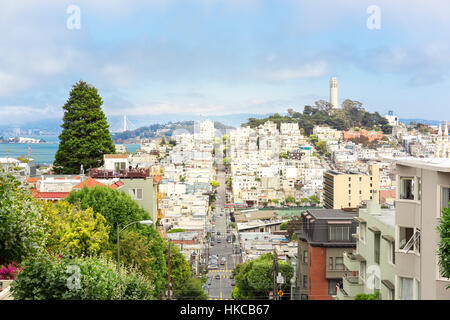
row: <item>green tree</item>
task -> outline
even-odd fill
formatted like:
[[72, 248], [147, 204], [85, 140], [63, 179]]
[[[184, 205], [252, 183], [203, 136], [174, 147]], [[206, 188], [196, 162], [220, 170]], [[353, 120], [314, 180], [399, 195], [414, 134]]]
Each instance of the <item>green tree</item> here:
[[219, 182], [215, 180], [211, 180], [210, 183], [210, 184], [213, 188], [217, 188], [221, 185], [220, 184]]
[[39, 207], [36, 202], [31, 196], [30, 192], [25, 188], [21, 184], [10, 172], [7, 172], [0, 168], [0, 264], [7, 264], [13, 261], [19, 263], [28, 256], [36, 254], [43, 250], [45, 243], [45, 224], [43, 223]]
[[64, 111], [63, 122], [62, 126], [63, 130], [59, 137], [60, 142], [55, 156], [54, 167], [55, 172], [61, 174], [75, 174], [80, 172], [80, 167], [82, 164], [85, 169], [98, 167], [103, 164], [103, 155], [109, 153], [115, 152], [115, 147], [110, 135], [108, 123], [106, 117], [101, 108], [103, 102], [96, 88], [83, 81], [79, 81], [74, 86], [66, 103], [63, 107]]
[[173, 292], [174, 290], [174, 295], [177, 299], [182, 300], [207, 300], [208, 296], [203, 289], [201, 280], [193, 277], [189, 278], [182, 286], [175, 286]]
[[[117, 241], [116, 229], [118, 224], [123, 227], [128, 224], [137, 221], [150, 219], [149, 213], [143, 209], [127, 194], [123, 192], [105, 187], [99, 186], [92, 188], [86, 188], [76, 191], [72, 191], [66, 199], [70, 203], [78, 203], [82, 209], [92, 208], [94, 212], [102, 214], [110, 228], [109, 241], [110, 239], [110, 248], [113, 250]], [[160, 295], [161, 291], [167, 284], [167, 262], [164, 253], [166, 246], [164, 241], [154, 227], [150, 227], [139, 224], [133, 224], [126, 230], [134, 230], [147, 238], [150, 242], [152, 262], [151, 267], [156, 271], [158, 275], [155, 281], [155, 295]]]
[[442, 217], [441, 217], [439, 226], [438, 227], [438, 231], [440, 235], [440, 240], [438, 248], [439, 264], [441, 275], [447, 278], [450, 278], [450, 208], [445, 208], [442, 213]]
[[[269, 292], [273, 290], [273, 256], [271, 252], [260, 256], [259, 258], [251, 260], [243, 264], [237, 265], [233, 271], [233, 274], [236, 280], [236, 287], [234, 295], [241, 299], [255, 299], [268, 298]], [[290, 281], [294, 272], [293, 267], [289, 264], [281, 260], [278, 260], [278, 270], [287, 281], [279, 287], [284, 291], [289, 291]]]
[[88, 208], [84, 210], [80, 209], [77, 205], [73, 205], [65, 201], [54, 204], [50, 203], [44, 203], [41, 211], [43, 219], [46, 223], [47, 231], [47, 248], [57, 253], [66, 252], [78, 256], [87, 256], [103, 254], [111, 255], [108, 249], [109, 240], [108, 238], [109, 232], [109, 226], [107, 226], [105, 218], [100, 214], [94, 214], [92, 208]]
[[309, 197], [310, 202], [314, 203], [315, 204], [319, 204], [320, 202], [316, 195], [313, 195]]
[[295, 203], [295, 197], [289, 196], [285, 198], [285, 202], [288, 203]]
[[[153, 282], [159, 274], [152, 267], [155, 258], [152, 253], [151, 243], [148, 238], [132, 230], [126, 230], [121, 234], [120, 245], [120, 260], [122, 265], [135, 268], [141, 272], [145, 276]], [[117, 251], [117, 244], [114, 251], [115, 254]]]
[[305, 197], [302, 197], [300, 201], [302, 205], [304, 205], [310, 202], [310, 199]]
[[287, 230], [288, 221], [287, 223], [287, 221], [280, 224], [280, 230]]

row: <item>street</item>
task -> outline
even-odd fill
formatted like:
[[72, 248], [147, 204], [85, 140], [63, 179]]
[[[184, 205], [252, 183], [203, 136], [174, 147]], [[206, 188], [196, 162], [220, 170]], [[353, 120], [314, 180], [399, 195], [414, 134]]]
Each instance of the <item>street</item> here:
[[215, 215], [215, 222], [214, 245], [210, 247], [210, 256], [218, 255], [218, 261], [221, 262], [222, 258], [225, 258], [225, 264], [219, 264], [217, 269], [209, 270], [208, 275], [211, 278], [208, 293], [210, 300], [218, 300], [231, 299], [231, 292], [233, 288], [232, 283], [233, 279], [230, 278], [233, 269], [236, 264], [237, 256], [233, 254], [233, 243], [228, 243], [227, 236], [232, 236], [232, 231], [227, 232], [229, 220], [226, 213], [225, 207], [226, 199], [225, 195], [226, 189], [225, 178], [226, 180], [225, 171], [221, 164], [217, 166], [218, 168], [218, 173], [216, 179], [220, 184], [217, 190], [214, 215]]

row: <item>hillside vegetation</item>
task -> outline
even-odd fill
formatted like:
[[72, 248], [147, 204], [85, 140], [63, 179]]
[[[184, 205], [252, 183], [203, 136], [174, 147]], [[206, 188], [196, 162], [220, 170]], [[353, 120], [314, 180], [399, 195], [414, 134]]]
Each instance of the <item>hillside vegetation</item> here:
[[347, 99], [342, 103], [342, 107], [338, 109], [332, 109], [331, 105], [326, 101], [322, 100], [316, 101], [314, 106], [308, 105], [304, 107], [303, 113], [298, 112], [291, 108], [287, 110], [288, 115], [281, 115], [277, 113], [263, 119], [249, 118], [247, 123], [242, 124], [242, 126], [249, 126], [254, 128], [268, 121], [276, 122], [279, 128], [281, 123], [286, 123], [298, 122], [303, 134], [308, 135], [312, 134], [313, 129], [315, 125], [326, 125], [339, 130], [346, 130], [355, 127], [371, 130], [380, 130], [387, 134], [391, 133], [392, 129], [387, 120], [377, 112], [373, 113], [367, 112], [363, 107], [361, 102], [351, 100]]

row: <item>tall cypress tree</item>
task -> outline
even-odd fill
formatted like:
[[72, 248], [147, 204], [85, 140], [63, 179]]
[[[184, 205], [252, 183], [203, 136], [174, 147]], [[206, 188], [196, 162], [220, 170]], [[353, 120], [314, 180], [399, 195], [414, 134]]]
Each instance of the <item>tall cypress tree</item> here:
[[82, 164], [84, 169], [100, 167], [103, 163], [103, 155], [109, 153], [115, 152], [115, 147], [110, 135], [108, 122], [104, 113], [101, 108], [103, 102], [96, 88], [81, 80], [74, 85], [69, 98], [63, 107], [64, 111], [63, 123], [62, 126], [63, 130], [59, 137], [59, 148], [55, 155], [54, 168], [54, 173], [67, 174], [78, 174]]

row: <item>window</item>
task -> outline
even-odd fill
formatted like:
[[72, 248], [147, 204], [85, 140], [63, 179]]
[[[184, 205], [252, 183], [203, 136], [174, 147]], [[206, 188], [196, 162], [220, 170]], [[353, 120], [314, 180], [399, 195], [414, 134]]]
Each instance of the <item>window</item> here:
[[305, 275], [303, 277], [303, 288], [307, 288], [308, 282], [308, 277], [309, 276]]
[[343, 257], [336, 257], [335, 260], [335, 270], [339, 270], [340, 271], [345, 270], [345, 267], [343, 261]]
[[329, 294], [331, 296], [336, 295], [337, 289], [337, 285], [339, 281], [339, 279], [329, 279], [328, 282], [328, 296]]
[[418, 193], [418, 200], [421, 200], [421, 178], [419, 177], [417, 177], [417, 183], [418, 189], [417, 187], [418, 191], [417, 189]]
[[350, 178], [349, 176], [348, 181], [351, 182], [351, 177]]
[[366, 229], [366, 225], [365, 223], [361, 223], [360, 226], [359, 230], [360, 232], [359, 236], [361, 241], [364, 243], [365, 243]]
[[395, 264], [395, 246], [393, 242], [388, 242], [388, 262], [391, 264]]
[[415, 251], [416, 253], [420, 253], [420, 233], [421, 235], [420, 229], [409, 228], [399, 227], [399, 248], [400, 250], [409, 251]]
[[329, 264], [328, 268], [329, 270], [333, 270], [334, 264], [333, 257], [329, 257]]
[[351, 190], [348, 190], [348, 193], [351, 194]]
[[359, 177], [359, 181], [362, 181], [362, 177]]
[[308, 252], [309, 251], [305, 250], [303, 252], [303, 263], [305, 263], [305, 265], [308, 261]]
[[399, 299], [402, 300], [413, 300], [413, 279], [411, 278], [399, 277]]
[[441, 206], [439, 214], [439, 217], [443, 216], [442, 215], [442, 210], [445, 208], [449, 208], [450, 206], [450, 188], [448, 187], [442, 187], [441, 194]]
[[129, 189], [129, 193], [131, 197], [135, 200], [142, 200], [143, 198], [143, 189], [141, 188], [135, 188], [133, 189]]
[[414, 233], [414, 229], [412, 228], [408, 228], [400, 227], [399, 230], [399, 249], [404, 249], [406, 245], [410, 240], [412, 237]]
[[400, 199], [413, 200], [414, 200], [414, 178], [410, 177], [401, 177], [400, 180]]
[[350, 240], [350, 227], [348, 226], [332, 226], [330, 227], [329, 228], [329, 241], [346, 241]]
[[380, 233], [378, 232], [377, 231], [374, 235], [374, 257], [375, 263], [379, 264], [380, 262]]

